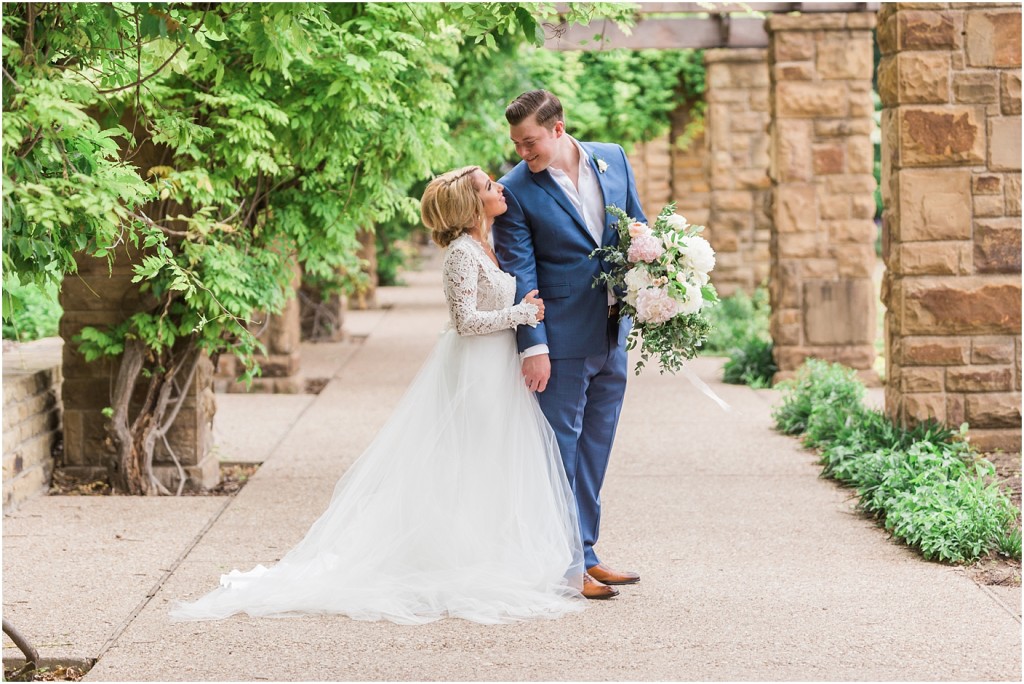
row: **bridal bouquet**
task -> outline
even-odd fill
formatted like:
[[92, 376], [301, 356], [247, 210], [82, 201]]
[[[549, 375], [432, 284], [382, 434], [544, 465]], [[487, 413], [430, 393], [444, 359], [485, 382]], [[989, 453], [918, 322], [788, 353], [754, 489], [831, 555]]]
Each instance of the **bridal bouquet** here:
[[603, 272], [595, 280], [595, 286], [610, 286], [619, 298], [620, 317], [630, 316], [634, 323], [627, 342], [627, 349], [633, 349], [641, 339], [641, 359], [634, 370], [638, 375], [651, 356], [657, 356], [663, 373], [679, 371], [684, 360], [693, 358], [710, 330], [709, 320], [701, 313], [705, 307], [719, 301], [708, 274], [715, 266], [715, 254], [708, 241], [698, 235], [704, 227], [690, 225], [685, 218], [675, 213], [675, 204], [671, 203], [662, 210], [652, 226], [637, 221], [613, 205], [605, 209], [618, 219], [619, 245], [596, 249], [590, 256], [602, 258], [613, 266], [610, 272]]

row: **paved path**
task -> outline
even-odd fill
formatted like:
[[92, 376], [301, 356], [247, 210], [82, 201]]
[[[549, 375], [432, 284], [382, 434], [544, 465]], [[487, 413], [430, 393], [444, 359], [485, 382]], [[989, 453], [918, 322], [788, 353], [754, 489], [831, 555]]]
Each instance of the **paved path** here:
[[[1020, 588], [980, 588], [961, 569], [925, 562], [855, 512], [849, 492], [819, 478], [813, 455], [771, 429], [770, 408], [778, 393], [719, 383], [721, 359], [700, 359], [689, 365], [689, 374], [666, 378], [652, 373], [631, 380], [604, 497], [605, 516], [600, 551], [609, 564], [639, 570], [644, 580], [611, 602], [592, 602], [584, 613], [552, 621], [488, 627], [451, 619], [416, 627], [326, 617], [171, 624], [165, 616], [171, 599], [195, 597], [214, 586], [221, 572], [275, 561], [300, 538], [327, 504], [336, 480], [370, 441], [426, 357], [446, 318], [435, 263], [408, 277], [410, 288], [387, 288], [380, 294], [389, 310], [351, 313], [348, 324], [357, 341], [306, 349], [307, 366], [332, 379], [317, 397], [221, 396], [218, 433], [225, 459], [265, 461], [253, 480], [234, 498], [47, 497], [33, 500], [3, 522], [3, 611], [49, 658], [97, 660], [88, 681], [468, 680], [1021, 680]], [[697, 389], [702, 383], [729, 406], [728, 412]], [[5, 640], [4, 659], [17, 654]]]

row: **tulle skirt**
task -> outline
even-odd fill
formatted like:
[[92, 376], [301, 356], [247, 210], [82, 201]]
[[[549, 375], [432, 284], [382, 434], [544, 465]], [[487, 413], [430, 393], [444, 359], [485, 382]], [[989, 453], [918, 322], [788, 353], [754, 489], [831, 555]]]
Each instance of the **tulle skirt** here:
[[221, 587], [190, 603], [175, 602], [170, 614], [173, 620], [211, 620], [237, 614], [282, 617], [310, 614], [342, 614], [358, 620], [385, 620], [406, 624], [424, 623], [450, 616], [488, 624], [535, 618], [552, 618], [583, 609], [582, 588], [583, 558], [574, 499], [565, 476], [555, 437], [533, 396], [524, 385], [512, 330], [464, 338], [447, 330], [378, 435], [337, 484], [329, 508], [312, 526], [304, 538], [271, 569], [261, 565], [245, 573], [235, 570], [221, 578]]

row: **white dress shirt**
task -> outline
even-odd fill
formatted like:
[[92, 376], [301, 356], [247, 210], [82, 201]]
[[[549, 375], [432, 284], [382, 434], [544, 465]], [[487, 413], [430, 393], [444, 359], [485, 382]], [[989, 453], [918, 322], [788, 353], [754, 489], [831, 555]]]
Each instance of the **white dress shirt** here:
[[[569, 175], [565, 172], [552, 166], [548, 166], [548, 171], [583, 219], [588, 230], [595, 242], [595, 248], [602, 246], [602, 242], [605, 225], [605, 213], [603, 193], [596, 174], [590, 163], [587, 154], [578, 141], [569, 136], [569, 140], [574, 144], [579, 153], [578, 176], [578, 186], [574, 185]], [[549, 353], [548, 345], [538, 344], [528, 348], [520, 354], [522, 359], [535, 355]], [[608, 295], [609, 306], [617, 301], [609, 288]], [[543, 299], [543, 291], [539, 296]]]

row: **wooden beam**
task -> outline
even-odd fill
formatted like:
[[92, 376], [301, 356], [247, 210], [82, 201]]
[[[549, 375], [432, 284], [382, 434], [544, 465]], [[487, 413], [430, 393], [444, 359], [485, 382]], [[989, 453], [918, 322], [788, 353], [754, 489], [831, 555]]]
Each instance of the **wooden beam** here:
[[[637, 14], [641, 16], [671, 14], [717, 14], [754, 12], [773, 13], [802, 12], [806, 13], [817, 12], [853, 12], [878, 11], [880, 2], [852, 2], [838, 3], [816, 2], [695, 2], [637, 2]], [[556, 3], [555, 8], [558, 13], [564, 15], [568, 10], [567, 3]]]
[[636, 49], [670, 49], [727, 47], [732, 48], [764, 48], [768, 46], [768, 35], [764, 27], [764, 19], [756, 17], [733, 16], [726, 20], [711, 18], [688, 18], [640, 20], [627, 36], [613, 21], [599, 21], [586, 26], [575, 25], [568, 28], [565, 24], [545, 30], [548, 36], [544, 46], [552, 49], [565, 50], [603, 50], [619, 48]]

